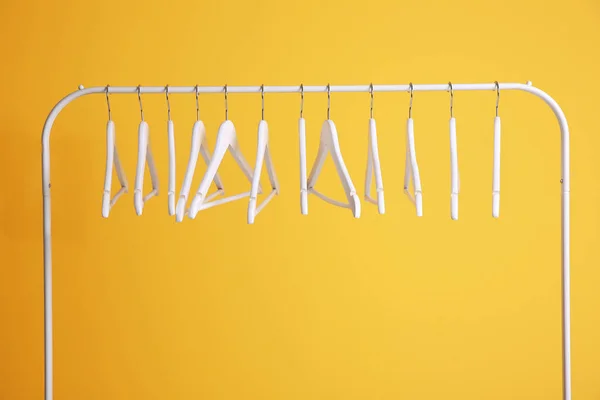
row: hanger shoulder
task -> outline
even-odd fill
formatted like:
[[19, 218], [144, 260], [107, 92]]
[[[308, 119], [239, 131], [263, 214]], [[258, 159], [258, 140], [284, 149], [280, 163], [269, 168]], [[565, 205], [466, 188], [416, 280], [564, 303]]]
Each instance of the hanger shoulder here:
[[152, 192], [144, 197], [144, 201], [146, 201], [150, 198], [154, 196], [159, 194], [158, 177], [155, 161], [153, 155], [152, 149], [149, 137], [148, 138], [147, 150], [146, 157], [146, 161], [148, 165], [149, 172], [150, 172], [152, 188]]
[[[357, 219], [360, 215], [360, 202], [342, 157], [336, 128], [334, 122], [328, 119], [322, 124], [318, 153], [308, 181], [308, 191], [315, 194], [322, 199], [332, 204], [352, 209], [354, 215]], [[314, 187], [323, 165], [327, 153], [330, 153], [334, 162], [338, 176], [344, 188], [344, 191], [348, 201], [347, 205], [331, 199], [315, 190]]]
[[493, 169], [493, 180], [492, 187], [493, 185], [492, 206], [492, 214], [494, 218], [498, 218], [500, 211], [500, 166], [501, 144], [501, 121], [499, 116], [496, 116], [494, 122], [494, 146]]
[[272, 189], [279, 193], [279, 184], [278, 179], [276, 174], [269, 144], [267, 144], [265, 155], [265, 164], [267, 168], [267, 171], [271, 185]]
[[219, 126], [215, 146], [212, 157], [194, 198], [190, 206], [189, 216], [194, 219], [200, 207], [205, 200], [206, 194], [211, 183], [221, 163], [223, 158], [235, 136], [235, 130], [233, 125], [228, 119]]
[[[413, 119], [409, 117], [407, 120], [406, 131], [406, 159], [405, 168], [404, 191], [415, 206], [417, 216], [420, 217], [423, 215], [422, 194], [421, 182], [419, 169], [417, 161], [416, 148], [414, 134], [414, 123]], [[410, 183], [412, 180], [413, 186], [414, 194], [410, 192]]]
[[456, 121], [453, 116], [450, 120], [450, 142], [451, 164], [451, 217], [454, 221], [458, 219], [458, 199], [460, 183], [459, 173], [458, 166], [457, 143], [456, 130]]
[[169, 215], [175, 215], [175, 206], [176, 164], [175, 143], [174, 128], [174, 124], [172, 120], [169, 120], [167, 124], [168, 144], [168, 159], [169, 167], [168, 190], [167, 196], [168, 198], [168, 211]]
[[[236, 134], [234, 129], [234, 135], [229, 147], [229, 150], [237, 164], [247, 178], [250, 183], [253, 179], [253, 171], [240, 149]], [[259, 192], [262, 192], [262, 188], [259, 183]], [[266, 121], [262, 121], [260, 122], [266, 124]]]
[[[149, 126], [145, 121], [141, 121], [138, 127], [138, 155], [134, 191], [134, 205], [137, 215], [142, 215], [144, 203], [154, 196], [158, 194], [158, 178], [154, 161], [150, 145], [149, 134]], [[145, 196], [143, 194], [143, 187], [145, 167], [146, 162], [148, 164], [153, 190]]]
[[342, 156], [337, 132], [334, 122], [329, 120], [325, 122], [328, 126], [327, 133], [327, 138], [329, 141], [330, 145], [329, 149], [338, 173], [340, 179], [344, 187], [347, 196], [349, 200], [356, 191], [350, 177]]
[[307, 178], [306, 151], [306, 126], [305, 119], [301, 117], [298, 122], [299, 141], [300, 159], [300, 179], [301, 183], [300, 190], [300, 194], [301, 212], [304, 216], [308, 214], [308, 201]]
[[407, 128], [405, 139], [405, 164], [404, 187], [404, 192], [410, 196], [409, 188], [412, 170], [411, 172], [411, 163], [410, 156], [411, 158], [410, 149], [409, 136], [409, 132], [412, 128], [412, 117], [407, 120]]
[[[182, 222], [185, 215], [190, 212], [186, 208], [187, 201], [189, 194], [199, 155], [201, 155], [206, 164], [209, 165], [211, 161], [211, 157], [207, 145], [205, 124], [202, 121], [198, 120], [193, 124], [190, 153], [188, 163], [184, 180], [177, 203], [176, 210], [176, 222]], [[206, 197], [205, 200], [209, 200], [219, 195], [225, 194], [218, 172], [214, 174], [213, 180], [217, 187], [217, 191]]]
[[310, 173], [307, 184], [308, 186], [308, 190], [311, 190], [315, 186], [322, 169], [326, 156], [329, 151], [330, 147], [330, 141], [329, 126], [326, 121], [322, 126], [317, 154]]
[[372, 202], [374, 202], [370, 195], [370, 188], [372, 180], [373, 168], [373, 156], [371, 146], [372, 148], [372, 143], [370, 139], [370, 133], [369, 136], [367, 154], [367, 165], [365, 177], [365, 184], [364, 188], [365, 194], [365, 200]]
[[[206, 172], [202, 180], [190, 207], [188, 215], [193, 219], [201, 209], [205, 209], [249, 196], [251, 192], [247, 192], [206, 203], [213, 195], [207, 197], [207, 192], [211, 183], [215, 179], [219, 167], [225, 155], [228, 151], [232, 153], [237, 163], [242, 169], [246, 177], [252, 182], [252, 172], [246, 161], [243, 157], [239, 148], [235, 128], [231, 121], [227, 120], [220, 125], [213, 154], [211, 158]], [[222, 194], [222, 188], [217, 191]]]
[[190, 152], [187, 166], [176, 207], [176, 221], [181, 222], [185, 213], [185, 208], [197, 163], [198, 156], [205, 133], [205, 125], [200, 121], [196, 121], [193, 126], [192, 130]]
[[105, 219], [109, 216], [111, 198], [112, 178], [112, 174], [114, 159], [114, 149], [115, 145], [114, 140], [114, 122], [109, 120], [107, 124], [106, 133], [106, 158], [105, 175], [102, 208], [102, 214]]
[[[105, 176], [102, 206], [102, 216], [107, 219], [111, 209], [122, 194], [128, 192], [128, 184], [127, 179], [119, 158], [116, 146], [115, 129], [115, 123], [111, 120], [107, 121], [106, 135], [106, 157]], [[112, 186], [112, 180], [113, 164], [116, 171], [117, 177], [120, 183], [121, 187], [117, 193], [111, 198]]]
[[[275, 171], [270, 150], [270, 141], [268, 125], [266, 121], [261, 120], [259, 124], [258, 139], [259, 149], [262, 148], [263, 155], [264, 161], [271, 186], [272, 189], [278, 191], [279, 189], [279, 185]], [[254, 173], [254, 179], [256, 179], [256, 173]], [[258, 153], [257, 155], [257, 162], [258, 160]]]
[[[367, 171], [367, 176], [365, 182], [365, 199], [378, 205], [378, 211], [381, 215], [385, 213], [384, 193], [382, 175], [378, 148], [378, 144], [375, 119], [371, 118], [369, 121], [368, 148]], [[376, 195], [376, 201], [371, 198], [369, 194], [373, 173], [375, 177]]]
[[[269, 146], [269, 133], [267, 121], [262, 120], [259, 122], [258, 133], [256, 163], [253, 173], [249, 204], [248, 207], [247, 220], [249, 224], [254, 223], [255, 217], [279, 191], [277, 179], [270, 155]], [[261, 204], [257, 206], [257, 196], [260, 191], [260, 180], [263, 163], [266, 164], [267, 171], [272, 190], [267, 197]]]

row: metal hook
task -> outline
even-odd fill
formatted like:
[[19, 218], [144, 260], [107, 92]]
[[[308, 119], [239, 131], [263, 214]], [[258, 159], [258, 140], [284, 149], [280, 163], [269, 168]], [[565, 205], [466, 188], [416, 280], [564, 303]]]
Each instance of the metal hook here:
[[498, 108], [499, 108], [500, 92], [499, 85], [498, 81], [495, 81], [496, 90], [497, 94], [496, 105], [496, 117], [500, 116], [499, 115]]
[[374, 111], [373, 113], [374, 105], [374, 92], [373, 85], [371, 82], [369, 89], [371, 102], [370, 100], [370, 118], [373, 119]]
[[300, 116], [300, 118], [303, 118], [303, 114], [304, 100], [304, 89], [303, 84], [300, 85], [301, 99]]
[[108, 109], [108, 116], [109, 122], [111, 119], [111, 110], [109, 96], [109, 89], [110, 85], [107, 85], [105, 90], [106, 96], [107, 105]]
[[409, 84], [410, 99], [409, 106], [409, 114], [408, 112], [409, 118], [412, 118], [412, 114], [413, 96], [413, 92], [414, 88], [412, 82], [410, 83]]
[[330, 84], [328, 84], [327, 87], [327, 94], [328, 98], [327, 105], [327, 118], [329, 121], [330, 117]]
[[264, 120], [264, 84], [262, 84], [260, 90], [261, 88], [261, 120]]
[[450, 115], [452, 119], [453, 117], [453, 89], [452, 84], [453, 83], [449, 82], [450, 100]]
[[225, 115], [227, 121], [228, 119], [228, 94], [227, 85], [226, 83], [224, 87], [225, 105]]
[[167, 84], [165, 88], [166, 98], [168, 110], [168, 120], [171, 121], [171, 112], [169, 98], [169, 85]]
[[137, 88], [138, 99], [140, 107], [141, 119], [143, 121], [144, 121], [144, 117], [142, 101], [141, 96], [141, 85], [138, 85]]
[[196, 107], [197, 121], [201, 120], [200, 119], [200, 114], [198, 98], [199, 96], [199, 88], [197, 84], [195, 87], [195, 93]]

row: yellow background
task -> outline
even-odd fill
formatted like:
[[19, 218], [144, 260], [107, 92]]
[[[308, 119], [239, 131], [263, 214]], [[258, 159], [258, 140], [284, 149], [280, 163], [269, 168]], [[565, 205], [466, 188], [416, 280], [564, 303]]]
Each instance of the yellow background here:
[[[455, 93], [461, 178], [460, 221], [449, 220], [448, 93], [416, 93], [413, 112], [426, 215], [419, 220], [402, 192], [407, 94], [374, 93], [387, 212], [379, 216], [374, 205], [364, 203], [361, 219], [310, 196], [308, 217], [300, 215], [297, 129], [299, 95], [266, 95], [266, 113], [281, 192], [258, 217], [255, 226], [246, 225], [246, 200], [207, 210], [179, 225], [167, 215], [166, 103], [163, 95], [142, 96], [161, 181], [162, 194], [147, 203], [142, 217], [135, 216], [131, 192], [118, 201], [108, 220], [100, 217], [105, 151], [106, 102], [102, 95], [88, 96], [68, 106], [57, 120], [52, 133], [52, 170], [56, 399], [304, 399], [561, 399], [559, 128], [551, 111], [540, 99], [522, 92], [502, 92], [499, 108], [503, 123], [501, 219], [491, 218], [492, 141], [495, 94], [490, 92]], [[575, 400], [600, 400], [600, 233], [599, 82], [600, 4], [595, 0], [549, 1], [263, 1], [2, 1], [0, 88], [0, 399], [41, 399], [43, 394], [43, 303], [40, 132], [47, 113], [60, 98], [82, 85], [205, 85], [421, 83], [522, 82], [529, 80], [556, 98], [568, 117], [572, 135], [573, 390]], [[333, 94], [331, 115], [337, 125], [347, 167], [362, 198], [367, 149], [369, 94]], [[139, 111], [136, 96], [111, 96], [118, 147], [131, 186], [134, 182]], [[244, 154], [254, 163], [260, 95], [230, 95], [229, 115], [236, 125]], [[172, 95], [171, 107], [176, 130], [177, 192], [183, 177], [195, 113], [194, 95]], [[326, 114], [326, 95], [306, 94], [309, 167], [316, 153], [320, 126]], [[200, 106], [211, 146], [224, 115], [222, 95], [201, 95]], [[228, 155], [221, 174], [229, 195], [250, 188]], [[329, 159], [317, 187], [338, 199], [344, 196]], [[196, 189], [206, 165], [199, 162], [192, 190]]]

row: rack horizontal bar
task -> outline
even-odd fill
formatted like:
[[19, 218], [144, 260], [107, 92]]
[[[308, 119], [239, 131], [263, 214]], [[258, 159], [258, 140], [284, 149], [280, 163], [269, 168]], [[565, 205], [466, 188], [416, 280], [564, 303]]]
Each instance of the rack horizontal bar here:
[[[235, 93], [261, 93], [264, 88], [264, 93], [305, 93], [326, 93], [328, 89], [327, 85], [291, 86], [224, 86], [168, 86], [168, 90], [169, 94], [178, 93], [197, 93], [207, 94], [214, 93], [224, 93], [226, 87], [228, 94]], [[139, 92], [140, 94], [165, 93], [167, 86], [108, 86], [109, 94], [134, 94]], [[452, 91], [475, 91], [496, 90], [496, 83], [459, 84], [452, 84]], [[329, 85], [330, 93], [353, 92], [370, 92], [371, 84], [364, 85]], [[410, 92], [410, 84], [384, 85], [373, 84], [373, 92]], [[422, 91], [450, 91], [450, 83], [446, 84], [413, 84], [413, 92]], [[499, 90], [510, 90], [521, 89], [524, 85], [531, 86], [531, 81], [526, 84], [518, 83], [498, 83]], [[80, 85], [80, 90], [90, 93], [106, 92], [107, 86], [85, 88]]]

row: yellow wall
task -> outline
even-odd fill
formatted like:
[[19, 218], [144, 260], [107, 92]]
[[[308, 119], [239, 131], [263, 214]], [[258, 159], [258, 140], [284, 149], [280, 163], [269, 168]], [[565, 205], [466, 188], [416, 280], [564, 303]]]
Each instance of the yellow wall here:
[[[106, 106], [104, 96], [88, 96], [67, 107], [57, 120], [52, 137], [56, 399], [299, 399], [489, 399], [561, 399], [559, 127], [543, 101], [521, 92], [501, 93], [500, 112], [503, 119], [502, 210], [498, 221], [491, 217], [492, 134], [495, 96], [492, 92], [455, 94], [461, 174], [460, 221], [449, 219], [448, 93], [416, 93], [413, 109], [426, 215], [419, 220], [402, 192], [407, 94], [374, 94], [387, 206], [386, 216], [377, 215], [376, 207], [365, 203], [360, 220], [311, 196], [309, 217], [300, 216], [299, 201], [297, 126], [299, 95], [267, 95], [265, 102], [281, 192], [250, 227], [245, 223], [246, 200], [202, 212], [196, 220], [177, 225], [167, 214], [166, 106], [164, 96], [143, 96], [163, 192], [147, 204], [143, 217], [135, 217], [131, 192], [118, 203], [107, 221], [100, 216], [105, 150]], [[3, 1], [0, 34], [0, 119], [0, 399], [41, 399], [43, 391], [43, 322], [40, 133], [46, 114], [61, 97], [82, 85], [177, 85], [413, 83], [531, 81], [557, 99], [569, 119], [572, 136], [573, 387], [575, 400], [600, 399], [600, 252], [600, 163], [599, 82], [600, 4], [597, 0], [547, 1], [314, 1], [61, 1]], [[349, 171], [362, 197], [367, 147], [369, 94], [333, 94], [331, 116], [336, 122]], [[136, 96], [111, 96], [119, 150], [130, 182], [134, 181], [139, 114]], [[242, 149], [253, 163], [260, 106], [260, 95], [230, 95], [229, 114], [238, 129]], [[171, 96], [176, 133], [178, 191], [186, 164], [195, 107], [192, 95]], [[326, 112], [326, 95], [306, 95], [309, 164], [315, 156], [319, 129]], [[200, 102], [211, 145], [224, 115], [222, 95], [203, 95]], [[249, 189], [230, 157], [221, 172], [229, 194]], [[329, 160], [318, 187], [337, 198], [344, 197]]]

